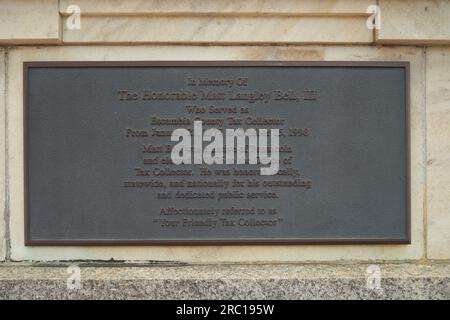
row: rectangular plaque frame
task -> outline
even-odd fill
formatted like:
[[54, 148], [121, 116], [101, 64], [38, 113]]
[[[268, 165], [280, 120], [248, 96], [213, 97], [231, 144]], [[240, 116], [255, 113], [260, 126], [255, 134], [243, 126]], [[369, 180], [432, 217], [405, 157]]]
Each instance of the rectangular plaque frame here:
[[[124, 246], [165, 245], [285, 245], [350, 244], [411, 244], [411, 214], [410, 195], [411, 191], [410, 180], [410, 64], [406, 61], [361, 61], [355, 62], [343, 61], [247, 61], [238, 61], [60, 61], [43, 61], [23, 62], [23, 100], [24, 172], [24, 238], [26, 246]], [[147, 67], [225, 67], [229, 66], [236, 67], [321, 67], [350, 67], [375, 68], [380, 67], [403, 68], [405, 73], [405, 147], [406, 161], [405, 165], [406, 193], [405, 202], [405, 226], [407, 233], [405, 238], [318, 238], [284, 239], [279, 238], [214, 240], [207, 239], [167, 240], [62, 240], [38, 240], [30, 238], [29, 198], [28, 193], [29, 189], [28, 126], [28, 76], [30, 68], [102, 68]]]

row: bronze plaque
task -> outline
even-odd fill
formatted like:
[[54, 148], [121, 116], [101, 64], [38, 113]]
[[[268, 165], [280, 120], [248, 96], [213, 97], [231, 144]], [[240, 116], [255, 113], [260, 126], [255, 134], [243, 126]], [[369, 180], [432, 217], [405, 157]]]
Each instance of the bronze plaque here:
[[[188, 62], [161, 61], [157, 62], [24, 62], [25, 191], [26, 215], [25, 237], [27, 245], [231, 244], [363, 243], [410, 243], [409, 208], [409, 64], [405, 62], [224, 62], [220, 61]], [[245, 132], [239, 149], [239, 137], [229, 135]]]

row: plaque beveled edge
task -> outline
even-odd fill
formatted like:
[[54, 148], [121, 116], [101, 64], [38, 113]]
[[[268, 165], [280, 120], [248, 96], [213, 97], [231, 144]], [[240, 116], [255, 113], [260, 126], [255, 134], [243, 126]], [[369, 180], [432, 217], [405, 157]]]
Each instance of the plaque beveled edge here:
[[[146, 246], [157, 245], [161, 246], [180, 245], [305, 245], [320, 245], [385, 244], [411, 244], [411, 173], [410, 154], [411, 150], [410, 141], [410, 61], [308, 61], [238, 60], [234, 61], [226, 60], [191, 61], [173, 60], [159, 60], [155, 61], [23, 61], [23, 138], [24, 172], [24, 246]], [[196, 67], [225, 67], [229, 66], [256, 67], [282, 67], [286, 66], [311, 67], [361, 67], [366, 68], [375, 67], [382, 67], [403, 68], [405, 73], [405, 153], [406, 157], [405, 172], [406, 192], [405, 199], [406, 203], [405, 222], [406, 234], [404, 238], [281, 238], [259, 239], [184, 239], [170, 240], [155, 239], [140, 240], [88, 239], [34, 240], [30, 238], [28, 184], [28, 72], [30, 68], [53, 68], [88, 67], [92, 68], [99, 67]]]

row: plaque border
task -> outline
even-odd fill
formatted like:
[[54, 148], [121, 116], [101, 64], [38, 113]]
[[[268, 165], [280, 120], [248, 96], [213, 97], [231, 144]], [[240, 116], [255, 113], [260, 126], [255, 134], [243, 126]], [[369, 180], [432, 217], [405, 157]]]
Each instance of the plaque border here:
[[[24, 201], [24, 246], [148, 246], [195, 245], [199, 246], [218, 245], [341, 245], [364, 244], [411, 244], [411, 178], [410, 113], [410, 61], [291, 61], [257, 60], [207, 60], [190, 61], [176, 60], [157, 60], [153, 61], [23, 61], [23, 121]], [[70, 68], [85, 67], [90, 68], [117, 67], [121, 68], [128, 67], [208, 67], [229, 67], [233, 66], [252, 67], [350, 67], [373, 68], [382, 67], [403, 68], [405, 72], [405, 145], [406, 158], [405, 171], [406, 183], [405, 227], [406, 233], [405, 238], [299, 238], [237, 239], [175, 239], [170, 240], [157, 239], [137, 240], [93, 239], [87, 240], [83, 239], [57, 240], [34, 240], [30, 238], [29, 222], [28, 171], [28, 73], [30, 68]]]

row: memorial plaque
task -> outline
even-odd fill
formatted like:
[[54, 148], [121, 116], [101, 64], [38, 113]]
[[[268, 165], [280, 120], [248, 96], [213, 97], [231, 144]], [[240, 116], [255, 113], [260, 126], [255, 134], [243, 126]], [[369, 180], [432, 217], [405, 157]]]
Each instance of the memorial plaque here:
[[409, 208], [409, 64], [404, 62], [159, 62], [24, 62], [25, 245], [233, 244], [358, 243], [410, 243]]

